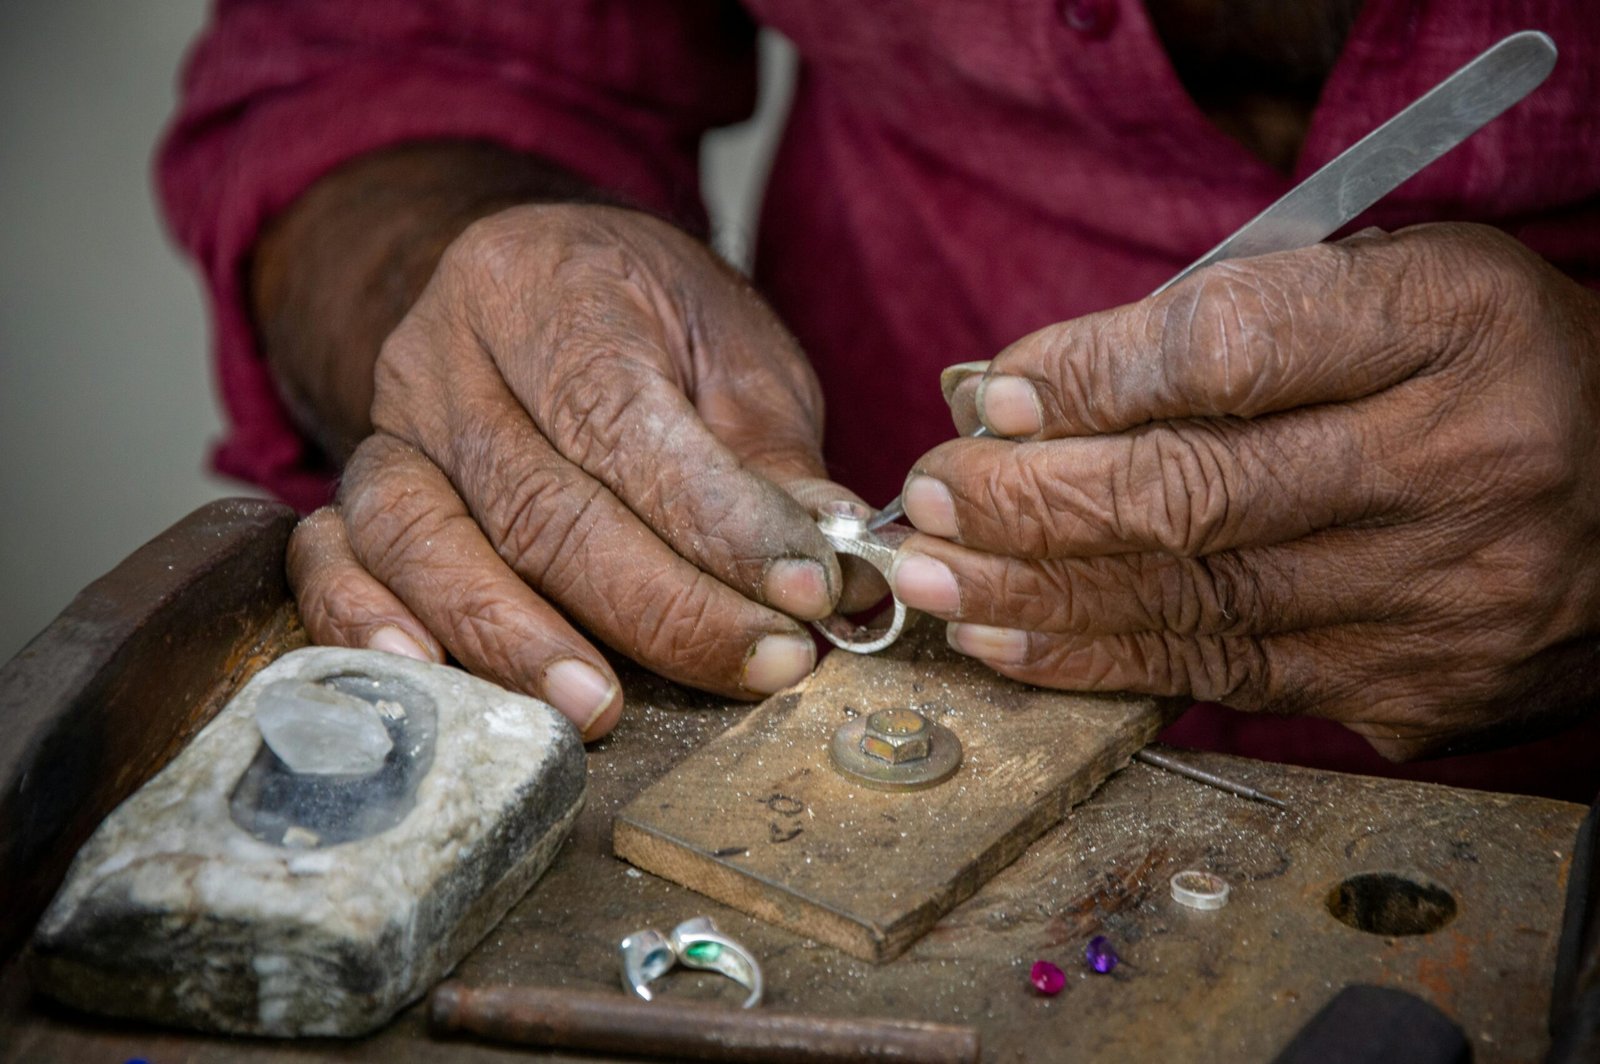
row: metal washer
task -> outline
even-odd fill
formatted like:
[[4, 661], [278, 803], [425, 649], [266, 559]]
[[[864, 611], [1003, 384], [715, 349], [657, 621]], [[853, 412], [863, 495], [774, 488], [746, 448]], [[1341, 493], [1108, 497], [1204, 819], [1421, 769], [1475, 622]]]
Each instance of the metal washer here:
[[953, 731], [933, 721], [928, 721], [930, 749], [927, 757], [895, 764], [861, 752], [860, 745], [865, 732], [867, 714], [847, 722], [836, 731], [830, 745], [830, 756], [835, 769], [846, 777], [875, 789], [894, 791], [910, 791], [933, 787], [950, 778], [960, 767], [963, 755], [960, 740]]

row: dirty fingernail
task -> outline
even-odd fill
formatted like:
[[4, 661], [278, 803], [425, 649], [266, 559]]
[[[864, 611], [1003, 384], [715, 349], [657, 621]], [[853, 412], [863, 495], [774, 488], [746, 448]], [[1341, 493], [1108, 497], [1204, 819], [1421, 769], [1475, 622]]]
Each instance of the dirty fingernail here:
[[947, 487], [933, 478], [925, 475], [915, 474], [907, 481], [902, 498], [906, 515], [917, 529], [928, 534], [953, 539], [959, 533], [953, 499]]
[[769, 564], [763, 577], [763, 593], [767, 603], [791, 615], [805, 619], [816, 619], [827, 615], [833, 609], [826, 571], [819, 562], [809, 559], [778, 559]]
[[761, 638], [755, 645], [746, 661], [742, 681], [744, 688], [757, 693], [770, 694], [795, 684], [810, 672], [815, 662], [815, 646], [810, 637], [774, 634]]
[[945, 564], [927, 555], [912, 553], [902, 553], [897, 556], [891, 569], [889, 580], [896, 596], [908, 606], [938, 614], [952, 614], [959, 611], [959, 588], [953, 573]]
[[981, 418], [990, 431], [1002, 436], [1011, 437], [1031, 436], [1042, 430], [1042, 409], [1035, 386], [1027, 379], [1011, 376], [987, 377], [979, 387], [977, 403]]
[[950, 366], [943, 370], [940, 375], [941, 390], [947, 404], [951, 402], [958, 388], [969, 379], [984, 375], [990, 364], [988, 360], [958, 363]]
[[404, 631], [394, 626], [385, 626], [374, 632], [367, 640], [367, 648], [430, 663], [436, 663], [434, 658], [414, 639]]
[[952, 623], [947, 626], [947, 640], [952, 648], [965, 655], [1001, 664], [1021, 664], [1026, 657], [1029, 637], [1028, 633], [1020, 630], [969, 623]]
[[549, 666], [544, 673], [544, 693], [547, 701], [576, 724], [583, 734], [610, 707], [617, 694], [617, 685], [590, 664], [577, 659], [563, 659]]

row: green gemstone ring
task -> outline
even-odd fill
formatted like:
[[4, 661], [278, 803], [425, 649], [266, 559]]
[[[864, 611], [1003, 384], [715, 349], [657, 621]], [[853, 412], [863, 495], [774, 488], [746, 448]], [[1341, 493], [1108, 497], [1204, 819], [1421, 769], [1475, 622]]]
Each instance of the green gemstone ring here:
[[756, 959], [741, 944], [721, 933], [710, 918], [702, 916], [680, 923], [668, 937], [653, 929], [643, 929], [621, 940], [619, 951], [624, 989], [647, 1002], [653, 999], [650, 983], [676, 965], [716, 972], [733, 980], [749, 991], [742, 1007], [749, 1008], [759, 1003], [763, 993], [763, 977]]

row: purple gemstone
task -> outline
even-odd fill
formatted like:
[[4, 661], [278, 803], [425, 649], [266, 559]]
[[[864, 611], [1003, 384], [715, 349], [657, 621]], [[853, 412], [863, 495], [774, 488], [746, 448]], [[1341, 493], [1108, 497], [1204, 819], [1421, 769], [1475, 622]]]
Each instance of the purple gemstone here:
[[1102, 935], [1097, 935], [1090, 940], [1085, 949], [1086, 962], [1097, 972], [1103, 974], [1111, 972], [1119, 963], [1120, 958], [1108, 939]]
[[1065, 984], [1065, 974], [1059, 967], [1047, 961], [1039, 960], [1033, 964], [1030, 974], [1030, 981], [1039, 992], [1047, 996], [1054, 996], [1062, 990]]

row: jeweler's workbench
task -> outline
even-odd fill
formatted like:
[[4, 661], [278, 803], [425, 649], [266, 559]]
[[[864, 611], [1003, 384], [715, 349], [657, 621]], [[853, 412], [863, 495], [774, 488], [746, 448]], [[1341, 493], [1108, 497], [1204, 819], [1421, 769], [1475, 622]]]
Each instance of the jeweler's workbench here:
[[[455, 976], [467, 985], [518, 984], [622, 993], [617, 977], [616, 945], [626, 934], [706, 914], [758, 956], [766, 974], [765, 1010], [835, 1016], [879, 1016], [970, 1024], [980, 1030], [985, 1061], [1174, 1059], [1269, 1061], [1315, 1012], [1347, 983], [1374, 983], [1408, 990], [1440, 1006], [1467, 1032], [1479, 1062], [1538, 1060], [1548, 1042], [1545, 1026], [1572, 841], [1585, 810], [1566, 803], [1324, 773], [1214, 755], [1189, 755], [1195, 763], [1288, 799], [1285, 813], [1137, 763], [1123, 769], [893, 961], [876, 965], [797, 936], [638, 870], [612, 856], [613, 817], [636, 795], [743, 715], [740, 708], [632, 673], [627, 714], [614, 734], [589, 749], [590, 795], [572, 836], [545, 876], [459, 967]], [[82, 1017], [34, 997], [24, 969], [12, 963], [0, 990], [0, 1046], [7, 1061], [125, 1060], [227, 1062], [321, 1059], [409, 1061], [529, 1060], [529, 1051], [432, 1039], [421, 1007], [412, 1007], [377, 1036], [357, 1041], [280, 1042], [210, 1038]], [[1207, 913], [1181, 907], [1168, 895], [1169, 876], [1188, 867], [1219, 873], [1233, 888], [1227, 907]], [[679, 971], [657, 982], [661, 996], [711, 998], [735, 1008], [743, 991], [725, 978]], [[262, 658], [299, 640], [278, 601], [236, 636]], [[1028, 983], [1029, 967], [1040, 958], [1066, 969], [1065, 991], [1044, 998]], [[1084, 965], [1084, 946], [1095, 935], [1108, 936], [1122, 964], [1103, 976]], [[0, 804], [0, 835], [13, 826], [16, 806]], [[253, 656], [240, 650], [221, 659], [237, 671]], [[269, 580], [262, 596], [283, 595]]]

